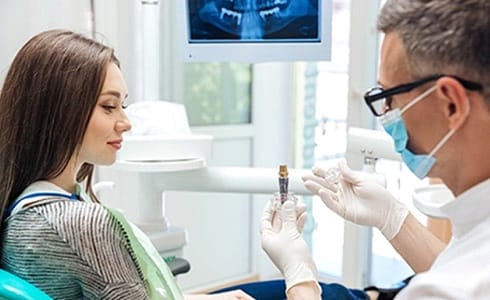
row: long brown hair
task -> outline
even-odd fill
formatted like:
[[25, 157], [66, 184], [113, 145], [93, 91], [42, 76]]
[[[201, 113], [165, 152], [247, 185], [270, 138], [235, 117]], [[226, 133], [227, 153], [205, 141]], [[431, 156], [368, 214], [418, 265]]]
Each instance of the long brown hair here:
[[[110, 62], [119, 63], [112, 49], [82, 35], [67, 30], [49, 30], [32, 37], [19, 51], [10, 66], [0, 93], [0, 213], [2, 217], [7, 206], [15, 200], [26, 187], [35, 181], [54, 178], [64, 170], [73, 154], [78, 150], [104, 82], [107, 67]], [[85, 182], [89, 193], [93, 194], [90, 186], [94, 165], [84, 164], [77, 175], [77, 180]]]

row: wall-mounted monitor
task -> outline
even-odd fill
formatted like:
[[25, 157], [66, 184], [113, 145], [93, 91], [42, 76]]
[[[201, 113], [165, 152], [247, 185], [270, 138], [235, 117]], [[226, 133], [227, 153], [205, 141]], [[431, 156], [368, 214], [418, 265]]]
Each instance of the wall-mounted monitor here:
[[331, 0], [175, 0], [179, 51], [183, 60], [189, 62], [220, 61], [255, 62], [278, 61], [321, 61], [330, 60], [331, 50], [331, 32], [332, 4]]

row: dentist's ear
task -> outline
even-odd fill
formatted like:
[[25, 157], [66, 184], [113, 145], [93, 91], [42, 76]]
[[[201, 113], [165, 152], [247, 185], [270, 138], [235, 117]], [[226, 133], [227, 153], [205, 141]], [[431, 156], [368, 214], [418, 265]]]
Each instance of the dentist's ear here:
[[459, 81], [451, 77], [447, 76], [441, 78], [437, 81], [438, 91], [443, 97], [446, 102], [445, 107], [445, 114], [448, 120], [450, 129], [456, 129], [460, 127], [466, 120], [470, 112], [470, 101], [468, 96], [468, 92], [462, 85]]

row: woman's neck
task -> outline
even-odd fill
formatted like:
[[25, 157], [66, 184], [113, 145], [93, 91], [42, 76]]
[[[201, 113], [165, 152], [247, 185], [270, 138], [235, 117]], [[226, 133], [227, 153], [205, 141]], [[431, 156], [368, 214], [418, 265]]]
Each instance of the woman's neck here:
[[74, 193], [75, 192], [76, 184], [77, 184], [76, 179], [76, 175], [78, 171], [79, 168], [73, 167], [73, 164], [69, 163], [67, 166], [59, 176], [58, 174], [58, 176], [48, 180], [49, 181], [58, 186], [64, 190], [70, 193]]
[[60, 180], [60, 177], [55, 177], [57, 178], [49, 179], [48, 181], [56, 185], [64, 190], [69, 193], [74, 193], [75, 191], [76, 182], [66, 182], [62, 180]]

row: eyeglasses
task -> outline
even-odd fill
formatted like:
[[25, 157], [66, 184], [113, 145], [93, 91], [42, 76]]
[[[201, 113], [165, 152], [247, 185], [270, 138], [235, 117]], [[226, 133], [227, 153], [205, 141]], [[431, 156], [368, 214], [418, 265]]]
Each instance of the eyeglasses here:
[[365, 93], [364, 98], [366, 103], [375, 116], [381, 116], [388, 111], [391, 110], [392, 96], [403, 93], [407, 93], [415, 88], [424, 84], [428, 82], [436, 80], [442, 77], [447, 76], [455, 79], [463, 85], [466, 89], [474, 91], [482, 90], [484, 88], [481, 84], [465, 80], [456, 76], [440, 74], [436, 74], [412, 82], [399, 85], [389, 89], [385, 90], [381, 87], [375, 87], [370, 89]]

